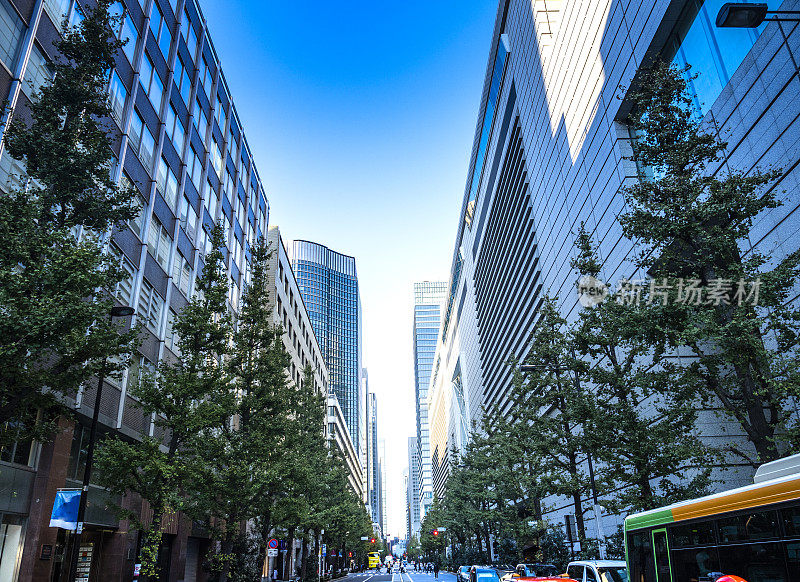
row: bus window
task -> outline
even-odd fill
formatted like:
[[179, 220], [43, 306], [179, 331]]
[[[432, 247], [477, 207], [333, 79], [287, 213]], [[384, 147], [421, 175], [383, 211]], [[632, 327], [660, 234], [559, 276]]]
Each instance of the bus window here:
[[789, 580], [800, 580], [800, 543], [796, 542], [786, 543], [788, 574]]
[[628, 533], [627, 545], [631, 569], [631, 582], [650, 582], [655, 580], [655, 569], [651, 538], [651, 534], [649, 530], [645, 530], [632, 533]]
[[787, 537], [795, 537], [800, 536], [800, 508], [795, 507], [782, 510], [781, 514], [784, 526], [784, 530]]
[[716, 545], [715, 525], [713, 521], [700, 522], [684, 525], [674, 526], [670, 528], [670, 548], [676, 548], [691, 547], [712, 545]]
[[785, 567], [783, 548], [781, 543], [768, 543], [766, 544], [750, 544], [730, 546], [719, 546], [718, 550], [720, 559], [721, 567], [725, 574], [731, 574], [740, 576], [749, 582], [788, 582]]
[[780, 537], [776, 511], [762, 512], [745, 514], [719, 520], [720, 541], [723, 543], [727, 542], [748, 541], [774, 539]]
[[707, 548], [700, 548], [681, 550], [673, 550], [670, 555], [673, 572], [673, 582], [695, 582], [710, 579], [710, 573], [720, 571], [716, 548], [711, 547]]
[[666, 529], [653, 531], [653, 544], [657, 576], [657, 582], [671, 582], [670, 564], [669, 555], [669, 549], [667, 543]]

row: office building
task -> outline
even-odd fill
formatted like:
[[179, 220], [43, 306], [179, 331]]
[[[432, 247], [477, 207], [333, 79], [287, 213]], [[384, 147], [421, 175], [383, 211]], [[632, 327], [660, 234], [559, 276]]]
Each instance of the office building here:
[[433, 501], [433, 495], [428, 410], [427, 406], [428, 394], [436, 346], [440, 331], [442, 305], [447, 293], [447, 282], [437, 282], [425, 281], [414, 283], [414, 309], [413, 342], [415, 391], [417, 458], [420, 462], [418, 484], [420, 490], [416, 496], [419, 500], [420, 506], [414, 513], [412, 524], [421, 522]]
[[419, 455], [418, 441], [416, 437], [408, 437], [408, 465], [406, 479], [406, 499], [407, 529], [408, 539], [419, 535], [421, 522], [420, 507], [420, 484], [421, 462]]
[[269, 259], [271, 284], [270, 293], [270, 306], [275, 324], [282, 326], [284, 333], [283, 339], [284, 345], [291, 358], [291, 362], [287, 371], [290, 381], [299, 384], [303, 381], [304, 368], [309, 365], [314, 372], [314, 379], [317, 390], [321, 395], [328, 395], [328, 373], [314, 332], [294, 275], [284, 242], [278, 226], [268, 226], [267, 243], [272, 252]]
[[291, 257], [294, 271], [329, 373], [329, 388], [336, 395], [344, 415], [345, 421], [359, 460], [364, 453], [362, 433], [365, 429], [361, 374], [362, 368], [361, 306], [355, 259], [313, 242], [297, 240], [292, 244]]
[[342, 454], [348, 473], [348, 480], [352, 488], [359, 498], [363, 499], [365, 495], [364, 476], [361, 470], [361, 464], [353, 444], [353, 440], [346, 423], [346, 419], [338, 398], [335, 393], [329, 391], [327, 401], [328, 410], [327, 425], [327, 431], [328, 439], [335, 444], [337, 448]]
[[369, 392], [367, 396], [367, 408], [368, 412], [367, 423], [367, 450], [366, 454], [367, 464], [367, 490], [368, 508], [376, 535], [382, 537], [383, 509], [382, 503], [384, 492], [382, 481], [382, 468], [379, 453], [378, 421], [377, 414], [377, 401], [375, 393]]
[[[800, 32], [792, 23], [766, 23], [756, 29], [718, 28], [713, 24], [723, 0], [586, 0], [578, 3], [548, 0], [501, 0], [497, 11], [462, 206], [458, 220], [441, 335], [434, 362], [429, 401], [434, 491], [442, 496], [454, 450], [462, 449], [473, 421], [478, 421], [483, 407], [506, 412], [511, 381], [510, 356], [526, 356], [527, 344], [543, 294], [557, 297], [559, 308], [568, 321], [574, 321], [579, 307], [570, 258], [574, 256], [573, 239], [582, 221], [598, 243], [604, 278], [612, 282], [635, 275], [630, 258], [636, 247], [622, 236], [617, 217], [625, 209], [621, 187], [639, 178], [632, 162], [627, 116], [631, 104], [626, 89], [642, 66], [656, 58], [691, 65], [699, 76], [688, 81], [696, 112], [709, 131], [717, 131], [727, 143], [726, 155], [707, 171], [751, 171], [755, 166], [784, 169], [776, 184], [785, 205], [767, 213], [755, 223], [742, 249], [745, 254], [761, 248], [782, 257], [798, 247], [800, 211], [798, 185], [798, 70], [796, 65]], [[702, 417], [698, 427], [708, 442], [738, 437], [738, 428], [711, 414]], [[752, 478], [743, 468], [734, 479], [728, 474], [715, 486], [727, 488]], [[799, 10], [800, 1], [768, 2], [770, 9]], [[546, 499], [557, 522], [569, 504]], [[614, 520], [604, 526], [613, 531]]]
[[[110, 250], [131, 278], [118, 285], [117, 302], [137, 308], [132, 323], [142, 323], [142, 344], [122, 379], [106, 379], [99, 417], [100, 431], [133, 439], [164, 436], [127, 392], [143, 370], [153, 370], [161, 359], [178, 355], [172, 322], [191, 297], [206, 253], [210, 250], [209, 232], [216, 223], [224, 226], [230, 309], [234, 314], [239, 311], [241, 292], [248, 280], [250, 245], [267, 231], [269, 207], [244, 131], [199, 6], [195, 0], [159, 0], [144, 2], [124, 0], [115, 6], [121, 17], [119, 36], [129, 42], [120, 50], [109, 80], [114, 179], [136, 189], [141, 207], [140, 215], [111, 233]], [[68, 401], [75, 411], [75, 420], [64, 420], [53, 442], [44, 445], [18, 444], [13, 455], [3, 454], [0, 466], [4, 484], [0, 497], [3, 542], [0, 552], [0, 580], [9, 581], [65, 580], [65, 551], [69, 550], [66, 530], [48, 526], [57, 489], [79, 487], [83, 473], [83, 458], [97, 390], [90, 386]], [[52, 62], [58, 57], [53, 42], [84, 17], [81, 3], [71, 0], [1, 0], [0, 13], [4, 26], [0, 41], [0, 94], [23, 116], [38, 88], [53, 75]], [[82, 544], [91, 547], [90, 572], [93, 580], [131, 580], [140, 542], [138, 533], [106, 508], [107, 493], [92, 483]], [[208, 533], [196, 528], [179, 513], [165, 521], [160, 562], [176, 579], [197, 580], [203, 553], [209, 544]], [[5, 188], [19, 164], [4, 152], [0, 156], [0, 185]], [[115, 500], [144, 518], [147, 510], [135, 494]]]

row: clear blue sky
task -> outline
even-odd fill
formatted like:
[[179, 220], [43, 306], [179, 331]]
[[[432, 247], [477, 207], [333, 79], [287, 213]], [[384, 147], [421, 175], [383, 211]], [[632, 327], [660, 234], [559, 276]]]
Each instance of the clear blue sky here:
[[271, 206], [270, 223], [280, 226], [285, 239], [309, 239], [356, 257], [364, 320], [364, 362], [369, 371], [370, 388], [378, 394], [380, 434], [386, 439], [389, 534], [403, 536], [405, 531], [405, 497], [401, 474], [407, 463], [407, 437], [415, 433], [411, 331], [412, 283], [417, 280], [447, 280], [497, 5], [496, 0], [375, 2], [285, 2], [242, 0], [199, 0]]

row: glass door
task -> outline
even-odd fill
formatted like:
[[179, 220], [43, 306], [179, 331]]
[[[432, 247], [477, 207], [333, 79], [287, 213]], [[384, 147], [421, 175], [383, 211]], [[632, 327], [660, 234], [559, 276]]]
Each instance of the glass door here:
[[666, 529], [659, 529], [652, 532], [653, 548], [656, 573], [656, 582], [672, 582], [669, 553]]

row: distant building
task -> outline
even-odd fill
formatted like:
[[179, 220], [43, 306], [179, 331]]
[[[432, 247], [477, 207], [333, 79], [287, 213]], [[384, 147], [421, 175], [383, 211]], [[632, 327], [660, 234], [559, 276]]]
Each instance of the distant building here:
[[408, 437], [408, 467], [406, 470], [406, 501], [407, 529], [408, 539], [419, 534], [421, 524], [420, 505], [420, 459], [419, 455], [418, 442], [416, 437]]
[[412, 513], [412, 529], [418, 531], [419, 525], [433, 501], [433, 490], [428, 403], [428, 393], [437, 342], [439, 337], [443, 303], [447, 295], [448, 286], [447, 282], [422, 281], [414, 283], [414, 306], [413, 339], [416, 415], [416, 436], [418, 468], [418, 476], [415, 480], [413, 470], [409, 467], [411, 477], [419, 489], [416, 495], [419, 507]]
[[377, 529], [383, 532], [383, 500], [384, 492], [382, 476], [382, 460], [380, 456], [378, 432], [377, 401], [375, 393], [369, 392], [367, 396], [367, 408], [368, 412], [367, 421], [367, 450], [366, 454], [367, 464], [367, 473], [366, 477], [368, 506], [371, 518]]
[[320, 344], [321, 351], [329, 373], [329, 388], [336, 395], [344, 415], [346, 425], [360, 464], [363, 452], [364, 411], [361, 374], [362, 368], [361, 306], [355, 258], [334, 251], [320, 244], [296, 239], [292, 244], [291, 257], [292, 266], [315, 333]]

